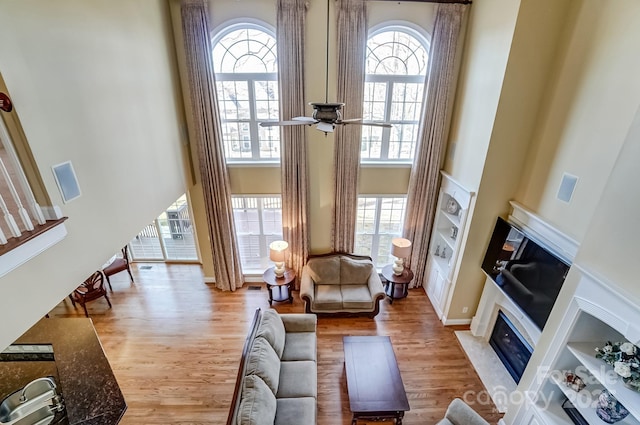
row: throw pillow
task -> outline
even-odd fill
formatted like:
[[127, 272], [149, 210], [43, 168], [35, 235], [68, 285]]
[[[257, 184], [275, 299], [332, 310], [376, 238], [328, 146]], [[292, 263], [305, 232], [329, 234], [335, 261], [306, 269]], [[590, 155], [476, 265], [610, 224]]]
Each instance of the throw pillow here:
[[274, 425], [277, 403], [276, 398], [264, 381], [256, 375], [249, 375], [244, 378], [242, 397], [237, 418], [237, 425]]
[[341, 257], [340, 274], [340, 280], [342, 284], [366, 284], [373, 270], [373, 264], [368, 260], [359, 260], [346, 257]]
[[340, 284], [340, 260], [338, 256], [332, 256], [330, 257], [324, 257], [311, 259], [306, 266], [310, 276], [316, 284]]
[[267, 340], [280, 358], [284, 350], [285, 340], [285, 329], [282, 320], [277, 312], [272, 309], [267, 309], [262, 314], [261, 322], [256, 336], [261, 337]]
[[277, 354], [268, 341], [261, 337], [255, 339], [247, 360], [246, 375], [257, 375], [266, 383], [275, 395], [277, 391], [279, 383], [280, 367], [280, 359]]

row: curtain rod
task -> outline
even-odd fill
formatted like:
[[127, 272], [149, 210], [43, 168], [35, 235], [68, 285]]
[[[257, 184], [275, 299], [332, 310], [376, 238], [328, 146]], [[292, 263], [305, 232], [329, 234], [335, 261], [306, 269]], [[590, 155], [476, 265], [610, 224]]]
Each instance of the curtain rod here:
[[472, 4], [472, 0], [366, 0], [368, 1], [391, 2], [398, 2], [396, 3], [405, 2], [410, 2], [433, 3], [456, 4]]

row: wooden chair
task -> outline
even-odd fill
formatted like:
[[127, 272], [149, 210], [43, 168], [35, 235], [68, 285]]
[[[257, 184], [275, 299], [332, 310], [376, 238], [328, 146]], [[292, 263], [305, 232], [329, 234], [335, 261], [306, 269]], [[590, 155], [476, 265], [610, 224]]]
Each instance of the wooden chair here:
[[107, 280], [107, 282], [112, 292], [113, 292], [109, 277], [110, 276], [123, 271], [126, 270], [129, 274], [131, 281], [135, 283], [130, 268], [128, 253], [128, 247], [126, 244], [122, 249], [122, 258], [116, 257], [112, 263], [105, 267], [102, 270]]
[[86, 305], [86, 303], [97, 299], [104, 296], [110, 308], [112, 307], [105, 288], [104, 285], [104, 274], [99, 270], [95, 272], [78, 287], [74, 291], [70, 296], [73, 304], [78, 303], [82, 305], [86, 317], [89, 317]]

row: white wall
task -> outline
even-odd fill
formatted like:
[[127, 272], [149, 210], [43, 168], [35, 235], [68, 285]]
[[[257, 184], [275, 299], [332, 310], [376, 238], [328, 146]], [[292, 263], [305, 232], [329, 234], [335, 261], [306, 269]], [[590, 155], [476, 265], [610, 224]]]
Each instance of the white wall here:
[[[159, 0], [60, 0], [53, 2], [45, 0], [15, 1], [1, 0], [0, 8], [0, 69], [12, 97], [45, 184], [54, 204], [61, 205], [69, 235], [62, 242], [0, 279], [0, 348], [10, 343], [44, 315], [187, 189], [183, 164], [182, 111], [176, 78], [174, 52], [166, 2]], [[72, 160], [83, 195], [64, 206], [49, 167], [67, 160]]]

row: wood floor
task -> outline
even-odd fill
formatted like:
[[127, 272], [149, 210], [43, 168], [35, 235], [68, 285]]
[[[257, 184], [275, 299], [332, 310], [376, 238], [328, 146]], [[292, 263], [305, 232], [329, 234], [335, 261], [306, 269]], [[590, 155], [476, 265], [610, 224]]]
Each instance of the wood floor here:
[[[236, 376], [240, 354], [252, 315], [257, 307], [269, 308], [265, 286], [248, 283], [237, 292], [222, 292], [204, 283], [200, 267], [196, 265], [168, 265], [157, 263], [136, 263], [132, 269], [136, 283], [130, 283], [126, 272], [112, 277], [113, 292], [109, 294], [114, 308], [109, 309], [103, 298], [88, 304], [89, 313], [126, 399], [128, 409], [121, 423], [126, 425], [157, 424], [225, 424]], [[373, 320], [366, 318], [319, 318], [318, 323], [318, 425], [350, 424], [351, 420], [343, 361], [342, 337], [346, 335], [387, 335], [391, 338], [411, 408], [405, 415], [404, 425], [434, 424], [442, 417], [450, 400], [468, 394], [467, 400], [482, 400], [472, 406], [494, 425], [500, 417], [492, 404], [487, 404], [484, 388], [458, 343], [453, 328], [441, 326], [422, 288], [413, 289], [405, 299], [382, 303], [380, 314]], [[73, 308], [67, 298], [51, 311], [51, 317], [83, 317], [82, 307]], [[279, 313], [303, 312], [303, 305], [296, 292], [293, 304], [273, 303]]]

